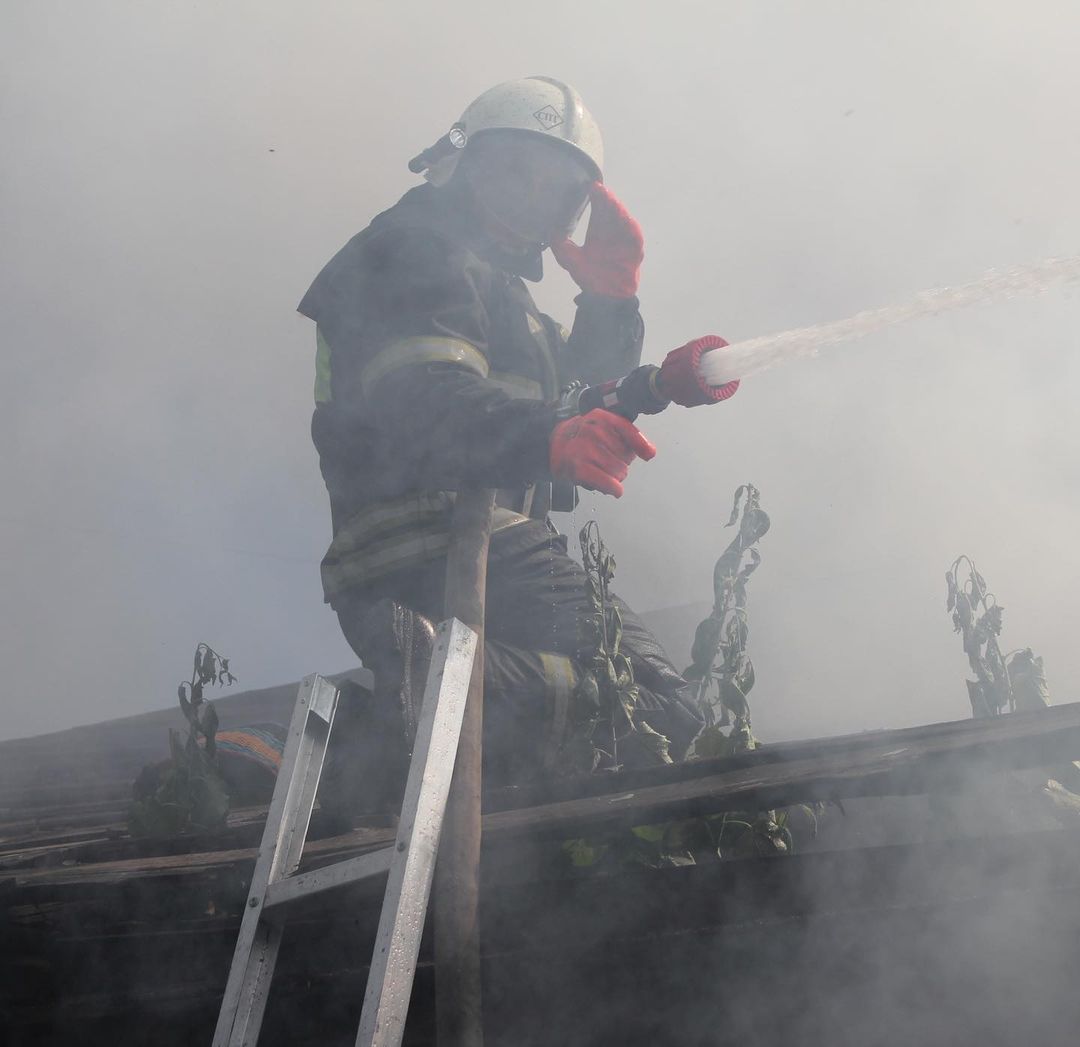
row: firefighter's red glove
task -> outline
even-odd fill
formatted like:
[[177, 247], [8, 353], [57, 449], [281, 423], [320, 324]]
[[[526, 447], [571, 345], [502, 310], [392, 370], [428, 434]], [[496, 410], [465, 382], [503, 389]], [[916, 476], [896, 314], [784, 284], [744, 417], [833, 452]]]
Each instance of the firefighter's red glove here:
[[700, 374], [700, 361], [703, 354], [707, 351], [728, 346], [727, 341], [716, 335], [707, 335], [692, 341], [683, 346], [668, 353], [660, 369], [657, 385], [666, 397], [679, 405], [689, 407], [708, 404], [728, 399], [736, 392], [740, 381], [734, 380], [719, 386], [709, 385]]
[[553, 477], [619, 498], [623, 492], [622, 481], [626, 479], [630, 466], [637, 457], [647, 461], [656, 455], [656, 447], [626, 418], [597, 407], [584, 415], [558, 422], [553, 431], [550, 444], [550, 466]]
[[628, 212], [622, 203], [600, 182], [594, 182], [590, 189], [591, 212], [584, 243], [581, 247], [568, 238], [551, 245], [553, 255], [560, 266], [567, 270], [577, 285], [583, 290], [595, 294], [618, 298], [631, 298], [638, 290], [640, 269], [644, 255], [643, 233], [639, 224]]

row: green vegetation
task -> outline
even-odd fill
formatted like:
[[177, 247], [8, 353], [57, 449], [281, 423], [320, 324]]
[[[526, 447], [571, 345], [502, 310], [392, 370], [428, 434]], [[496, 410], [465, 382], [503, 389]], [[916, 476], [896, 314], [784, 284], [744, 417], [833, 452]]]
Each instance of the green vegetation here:
[[179, 705], [189, 725], [187, 737], [182, 743], [180, 732], [169, 729], [170, 757], [167, 761], [145, 767], [134, 784], [134, 800], [128, 810], [128, 827], [134, 836], [170, 836], [193, 831], [209, 831], [223, 826], [229, 811], [229, 791], [216, 768], [215, 738], [218, 726], [218, 716], [213, 704], [204, 698], [204, 690], [210, 685], [231, 685], [236, 679], [229, 669], [229, 662], [206, 644], [201, 643], [196, 647], [191, 679], [178, 686]]
[[586, 773], [599, 770], [617, 770], [621, 765], [619, 747], [630, 745], [660, 763], [672, 763], [669, 739], [652, 728], [636, 714], [640, 697], [630, 660], [621, 650], [623, 627], [621, 612], [612, 599], [610, 588], [616, 569], [615, 560], [602, 541], [596, 521], [591, 521], [579, 532], [590, 611], [579, 619], [580, 648], [577, 661], [584, 668], [571, 705], [571, 725], [557, 765], [563, 773]]

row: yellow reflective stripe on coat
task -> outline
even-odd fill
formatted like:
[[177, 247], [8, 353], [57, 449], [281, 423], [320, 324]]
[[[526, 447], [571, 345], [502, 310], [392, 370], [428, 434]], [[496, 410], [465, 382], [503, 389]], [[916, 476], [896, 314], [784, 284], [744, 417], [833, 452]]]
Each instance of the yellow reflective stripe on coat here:
[[360, 385], [365, 395], [369, 395], [381, 379], [401, 368], [434, 363], [455, 364], [465, 367], [484, 377], [488, 376], [489, 368], [488, 360], [480, 350], [467, 341], [448, 337], [427, 336], [400, 339], [390, 343], [377, 353], [363, 368], [360, 375]]
[[545, 691], [550, 710], [550, 728], [543, 752], [544, 769], [549, 770], [553, 768], [565, 739], [570, 703], [576, 684], [576, 673], [573, 661], [565, 656], [549, 652], [538, 652], [544, 675]]
[[426, 532], [395, 536], [389, 540], [355, 551], [343, 560], [335, 562], [322, 561], [321, 572], [325, 598], [329, 599], [346, 589], [362, 586], [402, 568], [444, 555], [449, 547], [449, 532], [445, 529], [433, 528]]
[[316, 327], [316, 340], [317, 346], [315, 366], [314, 398], [316, 403], [326, 403], [330, 401], [332, 396], [331, 381], [331, 349], [324, 337], [320, 328]]
[[[358, 512], [339, 529], [322, 562], [321, 569], [325, 597], [329, 599], [348, 588], [365, 584], [399, 569], [444, 555], [449, 545], [450, 512], [454, 499], [453, 492], [426, 492], [372, 506]], [[493, 518], [493, 533], [526, 521], [527, 517], [508, 509], [496, 507]]]
[[372, 505], [359, 511], [349, 518], [338, 531], [327, 553], [327, 558], [340, 558], [361, 548], [369, 546], [374, 539], [405, 528], [414, 528], [423, 522], [433, 520], [444, 522], [449, 521], [449, 512], [453, 504], [453, 494], [445, 491], [426, 492]]

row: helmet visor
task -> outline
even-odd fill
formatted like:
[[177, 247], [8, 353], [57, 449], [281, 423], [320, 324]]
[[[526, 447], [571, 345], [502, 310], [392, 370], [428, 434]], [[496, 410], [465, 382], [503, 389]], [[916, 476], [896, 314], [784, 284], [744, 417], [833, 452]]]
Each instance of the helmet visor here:
[[532, 133], [499, 130], [480, 133], [468, 145], [462, 158], [465, 174], [480, 202], [498, 222], [516, 236], [532, 244], [546, 245], [570, 235], [579, 222], [588, 200], [588, 191], [597, 176], [589, 163], [563, 142]]

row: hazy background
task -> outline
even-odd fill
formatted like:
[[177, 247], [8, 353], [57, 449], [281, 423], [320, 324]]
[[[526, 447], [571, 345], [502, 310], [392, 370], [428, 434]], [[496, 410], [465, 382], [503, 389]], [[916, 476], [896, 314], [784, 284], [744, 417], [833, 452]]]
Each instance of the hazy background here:
[[[293, 311], [309, 281], [340, 244], [415, 182], [404, 164], [446, 130], [471, 98], [497, 81], [537, 72], [575, 83], [605, 131], [608, 181], [643, 224], [648, 248], [641, 291], [650, 362], [689, 338], [712, 330], [732, 340], [845, 315], [1000, 266], [1080, 251], [1080, 124], [1077, 119], [1080, 12], [1074, 3], [543, 3], [127, 3], [4, 0], [0, 12], [0, 661], [5, 738], [168, 706], [197, 640], [229, 654], [243, 686], [260, 686], [355, 663], [321, 597], [317, 565], [329, 537], [328, 507], [309, 436], [314, 328]], [[641, 610], [707, 602], [734, 487], [751, 479], [773, 519], [751, 595], [755, 728], [766, 740], [968, 716], [964, 659], [944, 609], [943, 572], [959, 552], [972, 554], [1006, 609], [1004, 648], [1031, 645], [1043, 655], [1056, 701], [1076, 697], [1080, 489], [1076, 288], [1045, 295], [926, 321], [752, 379], [729, 404], [647, 421], [660, 457], [634, 470], [622, 502], [590, 497], [560, 526], [575, 533], [594, 512], [619, 562], [618, 589]], [[569, 323], [573, 286], [552, 265], [537, 299]]]

